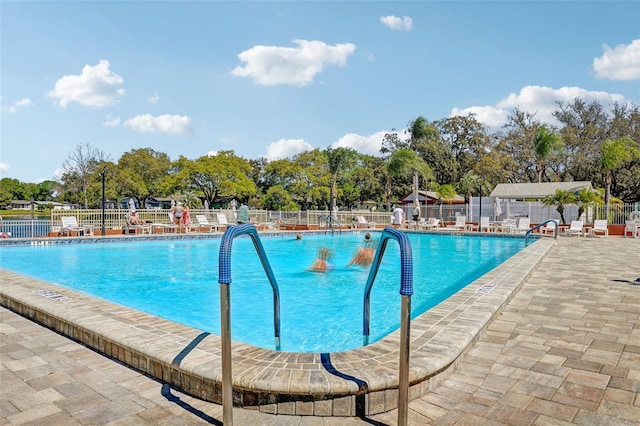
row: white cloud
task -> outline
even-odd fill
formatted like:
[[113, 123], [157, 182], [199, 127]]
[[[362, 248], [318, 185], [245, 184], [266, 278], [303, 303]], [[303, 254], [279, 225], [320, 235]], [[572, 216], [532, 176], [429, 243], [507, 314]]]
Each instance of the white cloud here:
[[625, 96], [597, 91], [590, 91], [577, 87], [564, 87], [557, 89], [541, 86], [524, 86], [519, 93], [511, 93], [505, 98], [501, 100], [494, 106], [474, 106], [462, 109], [454, 108], [449, 116], [464, 115], [475, 113], [477, 119], [493, 129], [500, 127], [505, 123], [508, 115], [515, 108], [534, 113], [536, 118], [544, 123], [557, 124], [557, 120], [551, 115], [557, 108], [557, 102], [572, 103], [577, 97], [587, 102], [597, 102], [603, 105], [607, 106], [615, 102], [626, 103]]
[[118, 127], [120, 124], [121, 120], [118, 116], [114, 118], [112, 114], [110, 113], [106, 116], [104, 124], [103, 125], [107, 127]]
[[47, 93], [47, 97], [59, 99], [59, 103], [64, 109], [70, 102], [75, 102], [86, 106], [101, 107], [111, 105], [115, 102], [116, 98], [124, 95], [125, 90], [117, 86], [124, 84], [124, 79], [109, 69], [109, 61], [105, 60], [100, 60], [96, 66], [84, 65], [81, 75], [67, 75], [62, 77], [55, 83], [54, 90]]
[[343, 136], [334, 143], [331, 147], [340, 147], [351, 148], [363, 154], [379, 156], [383, 140], [388, 131], [380, 131], [368, 136], [364, 136], [352, 133], [347, 134]]
[[208, 151], [207, 154], [208, 157], [213, 157], [218, 155], [219, 151], [217, 150], [210, 150], [212, 151]]
[[132, 128], [135, 131], [144, 133], [148, 132], [174, 134], [180, 134], [182, 135], [191, 134], [191, 120], [188, 116], [170, 115], [167, 114], [158, 116], [153, 116], [149, 114], [143, 114], [132, 118], [124, 122], [123, 126]]
[[34, 106], [35, 104], [28, 98], [23, 98], [6, 107], [2, 107], [2, 110], [5, 111], [12, 113], [17, 113], [18, 111], [28, 107]]
[[6, 163], [0, 162], [0, 175], [5, 173], [9, 171], [10, 169], [10, 167], [8, 163]]
[[148, 98], [147, 101], [148, 103], [153, 104], [157, 104], [157, 103], [159, 100], [159, 96], [156, 92], [155, 94]]
[[401, 18], [391, 15], [387, 16], [380, 17], [380, 22], [387, 27], [393, 30], [398, 31], [410, 31], [413, 25], [412, 18], [406, 16]]
[[320, 41], [294, 40], [293, 42], [298, 47], [289, 47], [267, 46], [258, 45], [242, 52], [237, 56], [246, 65], [237, 67], [231, 71], [232, 75], [242, 77], [251, 77], [258, 85], [292, 85], [301, 87], [310, 84], [316, 75], [321, 72], [326, 65], [333, 65], [344, 66], [348, 57], [353, 54], [356, 48], [354, 44], [348, 43], [337, 44], [332, 46]]
[[640, 79], [640, 38], [632, 41], [630, 45], [619, 45], [612, 49], [607, 46], [603, 46], [604, 54], [600, 57], [594, 59], [593, 68], [598, 79], [623, 80], [636, 80]]
[[312, 145], [302, 139], [281, 139], [268, 145], [266, 157], [269, 161], [280, 159], [289, 158], [302, 152], [314, 149]]
[[498, 129], [506, 122], [509, 114], [509, 111], [492, 106], [475, 106], [463, 109], [453, 108], [450, 116], [465, 116], [469, 114], [475, 114], [477, 120], [483, 123], [492, 129]]

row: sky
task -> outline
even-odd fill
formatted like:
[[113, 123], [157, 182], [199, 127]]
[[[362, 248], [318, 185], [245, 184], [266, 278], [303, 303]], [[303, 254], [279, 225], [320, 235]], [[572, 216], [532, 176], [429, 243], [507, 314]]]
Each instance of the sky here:
[[181, 156], [194, 159], [228, 149], [245, 158], [289, 158], [308, 149], [344, 146], [377, 156], [385, 133], [396, 131], [402, 135], [410, 122], [421, 116], [430, 121], [472, 113], [491, 129], [498, 130], [515, 107], [532, 113], [544, 123], [555, 124], [552, 114], [557, 102], [571, 103], [575, 98], [598, 102], [607, 108], [614, 102], [640, 104], [640, 1], [280, 1], [0, 1], [0, 176], [35, 183], [55, 178], [72, 152], [87, 144], [106, 153], [112, 162], [134, 149], [148, 148], [165, 153], [174, 161]]

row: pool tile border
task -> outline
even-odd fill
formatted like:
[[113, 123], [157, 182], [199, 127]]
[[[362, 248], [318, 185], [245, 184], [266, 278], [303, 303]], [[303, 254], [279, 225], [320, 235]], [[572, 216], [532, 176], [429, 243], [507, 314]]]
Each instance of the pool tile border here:
[[[204, 400], [221, 403], [221, 376], [220, 337], [121, 306], [113, 304], [64, 288], [0, 269], [0, 304], [125, 364]], [[254, 347], [235, 341], [232, 346], [234, 405], [275, 414], [330, 416], [374, 415], [397, 408], [398, 367], [400, 334], [399, 329], [379, 341], [355, 350], [325, 354], [313, 353], [278, 352]], [[513, 296], [555, 243], [553, 239], [541, 238], [445, 301], [411, 321], [410, 386], [409, 396], [411, 400], [422, 396], [445, 379], [449, 370], [459, 363], [470, 345], [478, 339], [489, 322]]]

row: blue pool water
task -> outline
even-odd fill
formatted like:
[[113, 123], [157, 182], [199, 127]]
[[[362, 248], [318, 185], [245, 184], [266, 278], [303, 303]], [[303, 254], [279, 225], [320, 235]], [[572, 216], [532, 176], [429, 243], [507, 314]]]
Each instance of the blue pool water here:
[[[220, 334], [220, 305], [218, 275], [219, 239], [204, 240], [169, 240], [96, 244], [8, 247], [0, 250], [0, 259], [2, 268], [89, 294], [215, 334]], [[266, 237], [261, 239], [279, 285], [281, 304], [281, 349], [287, 351], [310, 352], [333, 352], [362, 347], [363, 296], [369, 268], [346, 266], [354, 250], [363, 243], [363, 233], [329, 235], [305, 235], [301, 241], [291, 237]], [[523, 239], [409, 234], [414, 263], [414, 293], [411, 300], [412, 318], [426, 311], [524, 248]], [[234, 240], [232, 253], [231, 314], [231, 334], [233, 339], [263, 348], [274, 349], [273, 294], [251, 239], [242, 237]], [[390, 240], [371, 294], [371, 343], [400, 327], [400, 268], [398, 244]], [[333, 250], [332, 268], [326, 274], [306, 271], [315, 257], [316, 249], [322, 246]]]

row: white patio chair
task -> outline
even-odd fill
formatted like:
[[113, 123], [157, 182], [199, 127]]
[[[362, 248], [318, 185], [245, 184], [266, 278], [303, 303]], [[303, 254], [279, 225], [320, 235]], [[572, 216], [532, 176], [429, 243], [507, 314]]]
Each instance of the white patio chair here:
[[75, 232], [78, 236], [83, 235], [87, 235], [87, 231], [91, 235], [93, 235], [93, 225], [83, 226], [79, 225], [76, 216], [62, 216], [61, 219], [62, 225], [60, 229], [60, 234], [71, 236], [71, 232]]
[[603, 234], [604, 236], [608, 236], [608, 224], [606, 219], [604, 220], [595, 220], [594, 223], [593, 227], [589, 230], [589, 235], [593, 237], [597, 236], [597, 234]]
[[218, 231], [218, 224], [214, 223], [210, 223], [205, 215], [196, 215], [196, 220], [198, 224], [195, 226], [199, 229], [200, 228], [208, 228], [208, 232], [211, 233], [215, 231]]

